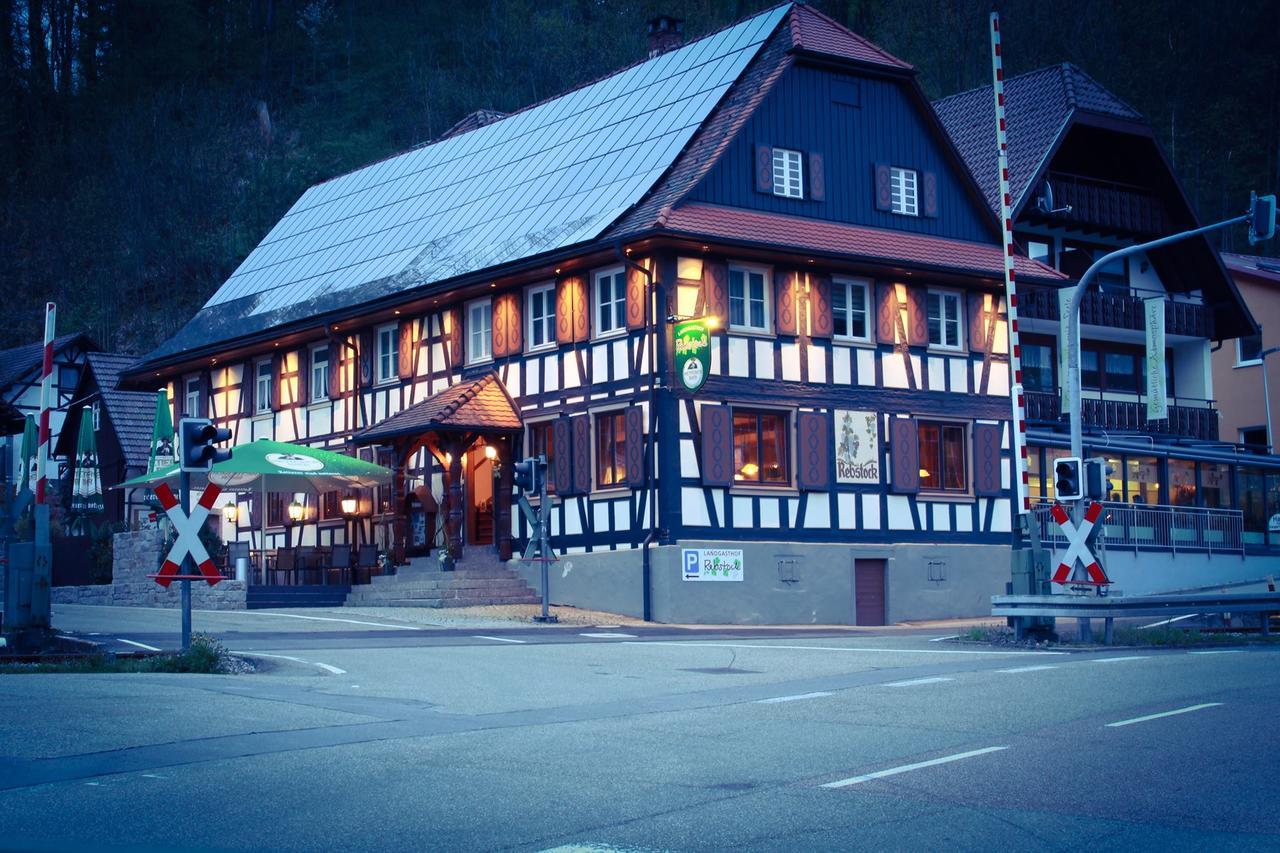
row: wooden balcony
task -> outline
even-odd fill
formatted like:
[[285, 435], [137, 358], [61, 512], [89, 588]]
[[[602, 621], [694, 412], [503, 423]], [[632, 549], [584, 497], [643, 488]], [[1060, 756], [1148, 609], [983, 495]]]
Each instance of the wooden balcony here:
[[[1141, 297], [1131, 294], [1105, 293], [1091, 288], [1081, 302], [1081, 324], [1140, 331], [1145, 329], [1144, 301]], [[1205, 338], [1211, 336], [1210, 315], [1201, 304], [1166, 300], [1165, 306], [1166, 334]], [[1059, 320], [1057, 289], [1041, 288], [1023, 285], [1020, 289], [1018, 307], [1023, 316], [1054, 321]]]
[[1127, 234], [1154, 235], [1169, 233], [1169, 223], [1163, 207], [1153, 194], [1140, 187], [1093, 179], [1067, 173], [1051, 172], [1046, 176], [1052, 187], [1055, 208], [1071, 207], [1069, 211], [1037, 214], [1047, 219], [1095, 229]]
[[[1100, 430], [1158, 435], [1167, 435], [1204, 440], [1218, 441], [1218, 413], [1209, 401], [1194, 401], [1200, 405], [1169, 404], [1169, 419], [1148, 422], [1145, 402], [1085, 397], [1082, 402], [1082, 420], [1085, 430]], [[1059, 393], [1029, 391], [1025, 394], [1028, 422], [1034, 424], [1057, 424], [1062, 418]]]

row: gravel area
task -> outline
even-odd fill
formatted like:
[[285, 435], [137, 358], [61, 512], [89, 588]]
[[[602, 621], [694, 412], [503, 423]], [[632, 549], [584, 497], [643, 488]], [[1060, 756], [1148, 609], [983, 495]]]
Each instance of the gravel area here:
[[[536, 627], [545, 624], [534, 621], [533, 617], [541, 614], [541, 606], [534, 604], [492, 605], [456, 608], [372, 607], [345, 607], [336, 612], [348, 617], [355, 616], [378, 618], [401, 623], [446, 628], [473, 628]], [[550, 606], [548, 611], [559, 619], [557, 624], [595, 626], [636, 626], [646, 624], [643, 620], [623, 615], [564, 606]]]

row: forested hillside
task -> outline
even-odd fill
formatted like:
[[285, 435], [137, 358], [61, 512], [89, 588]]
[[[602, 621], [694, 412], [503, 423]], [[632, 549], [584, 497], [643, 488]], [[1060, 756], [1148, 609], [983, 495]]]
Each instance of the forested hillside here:
[[[461, 117], [479, 107], [510, 111], [643, 57], [645, 19], [662, 11], [680, 15], [690, 38], [772, 4], [750, 0], [471, 0], [465, 3], [423, 0], [0, 0], [0, 291], [4, 297], [0, 347], [38, 338], [42, 302], [58, 301], [61, 330], [84, 329], [105, 347], [142, 353], [183, 324], [308, 185], [436, 137]], [[1005, 19], [1006, 68], [1011, 75], [1063, 60], [1074, 61], [1149, 117], [1202, 218], [1214, 218], [1243, 207], [1249, 190], [1280, 185], [1280, 0], [1239, 0], [1230, 4], [1144, 0], [1012, 0], [995, 4]], [[835, 0], [814, 4], [917, 66], [928, 94], [937, 97], [990, 82], [986, 19], [991, 3], [974, 0]], [[1245, 248], [1238, 234], [1229, 247]]]

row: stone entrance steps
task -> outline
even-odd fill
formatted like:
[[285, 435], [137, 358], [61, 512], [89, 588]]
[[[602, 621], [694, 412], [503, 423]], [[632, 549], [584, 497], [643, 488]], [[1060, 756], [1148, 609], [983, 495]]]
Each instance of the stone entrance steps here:
[[454, 571], [443, 571], [435, 558], [415, 558], [392, 575], [375, 576], [369, 585], [355, 586], [346, 598], [347, 606], [387, 606], [440, 608], [500, 604], [538, 604], [542, 600], [527, 583], [490, 554], [465, 555]]

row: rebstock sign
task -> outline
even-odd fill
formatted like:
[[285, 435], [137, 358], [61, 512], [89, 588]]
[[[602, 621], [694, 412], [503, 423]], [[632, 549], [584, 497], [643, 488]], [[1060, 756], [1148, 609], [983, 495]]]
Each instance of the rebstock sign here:
[[712, 323], [708, 318], [698, 318], [677, 322], [674, 327], [675, 355], [675, 371], [681, 386], [691, 393], [698, 391], [704, 384], [710, 372], [710, 346]]

